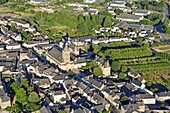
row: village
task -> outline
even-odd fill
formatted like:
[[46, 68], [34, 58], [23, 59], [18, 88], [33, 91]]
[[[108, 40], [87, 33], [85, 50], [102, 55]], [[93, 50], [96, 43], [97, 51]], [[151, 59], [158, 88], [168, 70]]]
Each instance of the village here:
[[[116, 20], [121, 21], [118, 23], [114, 23], [106, 27], [102, 26], [96, 29], [93, 29], [95, 35], [78, 36], [73, 38], [68, 35], [62, 36], [61, 41], [51, 41], [48, 35], [41, 33], [36, 26], [32, 26], [29, 22], [21, 18], [11, 16], [1, 15], [0, 20], [0, 112], [5, 113], [78, 113], [146, 113], [161, 113], [170, 112], [170, 99], [169, 82], [161, 83], [163, 84], [153, 83], [151, 77], [149, 81], [145, 75], [149, 70], [170, 69], [169, 42], [165, 42], [165, 36], [156, 29], [157, 25], [148, 25], [135, 23], [147, 18], [147, 16], [152, 13], [161, 14], [157, 11], [145, 10], [140, 9], [133, 11], [132, 7], [128, 7], [125, 3], [134, 1], [115, 0], [107, 3], [106, 7], [108, 12], [115, 16]], [[93, 0], [85, 0], [84, 4], [76, 3], [72, 3], [66, 4], [70, 7], [73, 7], [72, 12], [82, 12], [86, 6], [88, 12], [82, 13], [89, 15], [95, 15], [100, 14], [99, 9], [88, 7], [88, 5], [97, 1]], [[31, 0], [29, 4], [40, 4], [46, 2], [39, 0]], [[117, 15], [114, 10], [111, 9], [116, 7], [126, 13], [124, 13]], [[50, 13], [54, 13], [53, 9], [41, 7], [41, 9]], [[169, 78], [162, 75], [160, 78], [169, 80]], [[157, 77], [154, 81], [159, 81]], [[67, 7], [66, 5], [61, 7]], [[130, 14], [126, 12], [132, 12]]]

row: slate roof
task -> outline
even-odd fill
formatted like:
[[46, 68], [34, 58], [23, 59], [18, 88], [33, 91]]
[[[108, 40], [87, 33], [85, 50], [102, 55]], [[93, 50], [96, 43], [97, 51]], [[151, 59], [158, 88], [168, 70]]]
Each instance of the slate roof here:
[[138, 98], [143, 99], [151, 99], [156, 98], [152, 95], [148, 94], [141, 94], [137, 95]]
[[62, 74], [60, 75], [56, 75], [51, 79], [56, 80], [65, 80], [63, 79], [67, 76]]
[[166, 96], [170, 96], [170, 91], [166, 92], [155, 93], [157, 94], [157, 95], [161, 97]]
[[93, 78], [91, 76], [89, 80], [88, 80], [91, 84], [100, 89], [102, 86], [102, 84]]
[[56, 60], [60, 62], [60, 63], [64, 63], [64, 59], [62, 57], [62, 48], [61, 48], [58, 46], [54, 46], [53, 48], [48, 51], [48, 54]]
[[134, 85], [130, 84], [126, 84], [128, 85], [125, 85], [125, 89], [126, 88], [131, 91], [134, 90], [135, 90], [135, 89]]
[[10, 97], [7, 96], [4, 90], [5, 89], [0, 89], [0, 97], [2, 100], [2, 102], [6, 102], [10, 101]]
[[79, 109], [74, 110], [74, 113], [84, 113], [84, 112], [81, 108], [77, 108]]
[[121, 14], [117, 16], [117, 18], [121, 18], [130, 19], [138, 20], [142, 17], [141, 16], [130, 14]]
[[138, 86], [141, 86], [142, 84], [140, 81], [136, 80], [132, 80], [132, 83]]
[[138, 10], [134, 11], [134, 13], [148, 13], [150, 11], [146, 10]]
[[44, 106], [40, 108], [40, 113], [52, 113], [50, 109], [48, 107]]
[[13, 21], [19, 23], [23, 24], [27, 24], [27, 22], [23, 20], [16, 18], [14, 18]]
[[81, 82], [77, 82], [75, 86], [83, 90], [85, 90], [87, 86], [86, 84], [85, 86], [85, 84]]
[[47, 78], [40, 78], [38, 84], [39, 85], [41, 85], [50, 84], [50, 80]]

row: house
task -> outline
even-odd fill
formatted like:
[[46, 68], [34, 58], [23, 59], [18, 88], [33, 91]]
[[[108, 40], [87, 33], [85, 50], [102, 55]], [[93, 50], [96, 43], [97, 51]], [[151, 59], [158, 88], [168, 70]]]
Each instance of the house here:
[[123, 10], [124, 13], [128, 13], [132, 12], [132, 9], [129, 7], [118, 7], [118, 9]]
[[103, 74], [104, 75], [108, 75], [106, 76], [111, 75], [111, 67], [109, 63], [109, 61], [105, 61], [102, 65], [101, 67]]
[[155, 98], [159, 101], [164, 101], [170, 99], [170, 91], [166, 92], [162, 92], [158, 93], [155, 94]]
[[42, 10], [47, 12], [50, 13], [54, 13], [55, 10], [51, 9], [53, 8], [45, 7], [41, 7]]
[[5, 25], [9, 22], [8, 21], [0, 17], [0, 25]]
[[104, 76], [105, 75], [107, 76], [111, 74], [111, 67], [109, 63], [109, 61], [105, 61], [101, 58], [97, 56], [96, 57], [95, 59], [97, 63], [98, 63], [102, 70]]
[[64, 80], [67, 75], [63, 74], [59, 75], [57, 74], [52, 78], [55, 83], [63, 83]]
[[84, 3], [92, 3], [96, 2], [96, 0], [84, 0]]
[[11, 106], [11, 103], [9, 95], [8, 97], [4, 90], [3, 86], [0, 85], [0, 109], [2, 109], [2, 110], [9, 106]]
[[69, 3], [68, 6], [77, 7], [81, 7], [79, 8], [83, 7], [81, 8], [88, 7], [88, 5], [86, 4], [72, 3]]
[[131, 83], [133, 85], [137, 88], [139, 88], [144, 89], [145, 87], [145, 82], [142, 82], [138, 80], [132, 80]]
[[138, 100], [141, 101], [141, 99], [144, 103], [145, 104], [156, 104], [156, 99], [153, 95], [147, 94], [140, 94], [138, 95], [137, 96]]
[[41, 4], [45, 3], [45, 0], [32, 0], [28, 3], [33, 4]]
[[99, 13], [98, 9], [92, 8], [88, 8], [88, 13], [93, 14], [91, 15], [98, 14]]
[[53, 103], [60, 102], [61, 102], [62, 99], [66, 99], [66, 94], [63, 89], [57, 89], [59, 90], [52, 91], [52, 96], [54, 100]]
[[1, 31], [4, 35], [8, 35], [8, 28], [3, 25], [1, 27]]
[[132, 78], [137, 78], [142, 76], [138, 73], [132, 70], [129, 70], [128, 72], [128, 76]]
[[51, 83], [50, 84], [50, 80], [47, 78], [33, 78], [33, 83], [37, 85], [41, 88], [49, 88]]
[[115, 11], [111, 9], [109, 9], [108, 12], [113, 15], [116, 15]]
[[143, 102], [139, 102], [132, 104], [122, 105], [121, 108], [120, 113], [136, 113], [147, 112], [145, 111], [150, 109], [146, 106], [146, 104], [145, 106]]
[[23, 46], [27, 48], [31, 48], [37, 45], [48, 44], [49, 44], [49, 41], [25, 41], [27, 42], [23, 43]]
[[[102, 108], [96, 111], [99, 111], [105, 109], [103, 108], [108, 109], [110, 106], [109, 102], [106, 101], [105, 98], [103, 98], [100, 94], [96, 93], [94, 93], [91, 97], [90, 101], [96, 104], [96, 105], [102, 105], [102, 107], [100, 106]], [[93, 106], [95, 110], [96, 107]]]
[[0, 51], [4, 50], [6, 46], [6, 44], [4, 43], [0, 43]]
[[6, 45], [6, 49], [10, 50], [15, 49], [20, 49], [21, 47], [22, 46], [18, 43], [13, 41], [10, 41], [9, 44]]
[[132, 13], [132, 14], [140, 16], [147, 16], [152, 12], [148, 10], [137, 10]]
[[52, 112], [49, 107], [43, 106], [42, 106], [39, 111], [41, 113], [52, 113]]
[[112, 7], [126, 7], [126, 4], [125, 6], [126, 2], [111, 2], [109, 6]]
[[95, 79], [91, 77], [88, 79], [89, 84], [90, 83], [96, 88], [100, 90], [103, 90], [105, 86], [103, 86], [105, 85]]
[[117, 19], [122, 21], [133, 22], [139, 22], [140, 20], [144, 20], [142, 19], [145, 17], [131, 14], [119, 14], [121, 15], [117, 15], [116, 18]]
[[40, 44], [42, 45], [37, 45], [33, 47], [34, 51], [40, 55], [46, 52], [46, 51], [54, 46], [54, 44]]
[[126, 93], [127, 96], [129, 96], [133, 95], [133, 92], [139, 89], [134, 86], [135, 85], [130, 84], [126, 84], [124, 87], [123, 85], [122, 92]]
[[16, 18], [12, 19], [10, 22], [10, 24], [13, 23], [17, 25], [18, 26], [24, 27], [25, 28], [29, 28], [30, 26], [31, 25], [27, 22], [23, 20]]

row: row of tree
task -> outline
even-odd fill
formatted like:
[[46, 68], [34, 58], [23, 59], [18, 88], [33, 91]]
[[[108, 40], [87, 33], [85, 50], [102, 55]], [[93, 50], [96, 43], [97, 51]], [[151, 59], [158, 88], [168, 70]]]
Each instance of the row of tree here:
[[170, 63], [168, 62], [159, 62], [155, 63], [150, 63], [144, 64], [140, 64], [134, 65], [136, 64], [128, 66], [134, 70], [138, 71], [143, 70], [149, 70], [156, 69], [165, 68], [170, 66]]
[[160, 52], [156, 55], [161, 57], [162, 57], [162, 58], [170, 61], [170, 54], [165, 52]]
[[114, 49], [106, 50], [104, 54], [106, 56], [108, 56], [112, 59], [117, 59], [132, 58], [136, 58], [140, 57], [151, 56], [152, 54], [151, 49], [150, 51], [147, 47], [146, 49], [141, 47], [137, 48], [133, 48], [121, 49]]

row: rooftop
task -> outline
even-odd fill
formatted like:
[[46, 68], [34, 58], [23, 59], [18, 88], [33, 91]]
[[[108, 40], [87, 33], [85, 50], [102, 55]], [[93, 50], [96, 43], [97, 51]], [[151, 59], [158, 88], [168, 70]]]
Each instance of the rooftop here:
[[138, 20], [142, 17], [141, 16], [130, 14], [121, 14], [119, 15], [115, 18], [120, 18], [129, 19], [133, 19]]

